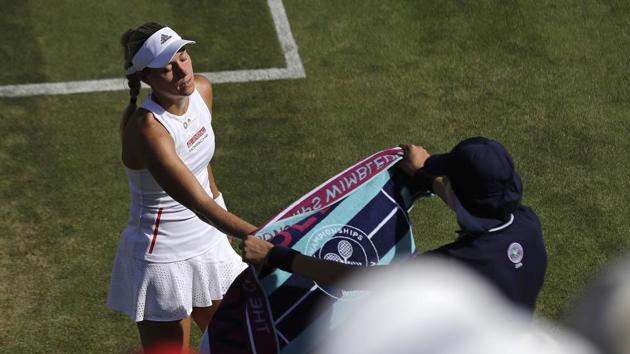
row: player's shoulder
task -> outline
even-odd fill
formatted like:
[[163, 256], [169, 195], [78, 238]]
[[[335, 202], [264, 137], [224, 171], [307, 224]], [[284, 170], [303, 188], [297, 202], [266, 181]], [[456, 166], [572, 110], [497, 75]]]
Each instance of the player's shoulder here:
[[144, 108], [140, 107], [133, 113], [132, 118], [135, 123], [136, 121], [136, 126], [142, 128], [146, 127], [150, 127], [159, 122], [157, 120], [152, 112]]
[[195, 87], [199, 92], [204, 99], [208, 98], [212, 99], [212, 84], [210, 80], [205, 76], [197, 74], [196, 74], [194, 78], [195, 83]]
[[158, 137], [167, 136], [168, 133], [163, 125], [157, 120], [152, 112], [144, 108], [138, 108], [133, 114], [130, 120], [131, 122], [131, 129], [135, 131], [138, 137], [143, 140], [149, 140]]
[[210, 80], [206, 76], [196, 74], [195, 77], [195, 87], [203, 99], [207, 106], [210, 111], [212, 111], [213, 104], [213, 100], [212, 85]]
[[172, 145], [172, 139], [166, 129], [155, 117], [153, 113], [143, 108], [138, 108], [132, 114], [123, 132], [123, 158], [127, 167], [136, 169], [145, 168], [145, 158], [154, 152], [160, 150], [164, 150], [163, 146], [168, 146]]
[[199, 74], [195, 74], [194, 77], [195, 83], [197, 88], [199, 88], [199, 86], [208, 87], [208, 88], [211, 87], [211, 83], [212, 84], [209, 78], [204, 75]]

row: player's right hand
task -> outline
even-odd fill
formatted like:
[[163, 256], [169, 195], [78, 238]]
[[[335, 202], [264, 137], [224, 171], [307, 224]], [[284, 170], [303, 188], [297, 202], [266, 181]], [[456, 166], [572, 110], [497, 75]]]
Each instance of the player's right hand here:
[[242, 256], [243, 261], [249, 263], [258, 264], [262, 265], [267, 263], [268, 254], [273, 247], [273, 244], [267, 241], [262, 240], [252, 235], [248, 235], [243, 241], [241, 246]]

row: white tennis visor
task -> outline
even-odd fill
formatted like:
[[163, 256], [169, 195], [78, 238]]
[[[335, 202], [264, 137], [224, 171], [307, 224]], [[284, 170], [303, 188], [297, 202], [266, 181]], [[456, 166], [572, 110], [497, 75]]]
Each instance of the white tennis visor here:
[[168, 27], [164, 27], [150, 36], [144, 43], [132, 59], [132, 65], [128, 68], [127, 73], [129, 75], [140, 71], [147, 67], [154, 68], [160, 68], [166, 66], [183, 46], [189, 44], [194, 44], [194, 41], [186, 40], [182, 39], [175, 31]]

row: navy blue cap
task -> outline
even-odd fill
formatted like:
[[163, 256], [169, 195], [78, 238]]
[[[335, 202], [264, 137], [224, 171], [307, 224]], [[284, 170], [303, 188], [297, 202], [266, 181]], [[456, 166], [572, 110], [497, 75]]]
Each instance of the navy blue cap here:
[[514, 168], [512, 158], [503, 146], [496, 141], [481, 137], [475, 137], [464, 140], [455, 146], [449, 153], [432, 155], [426, 161], [422, 171], [432, 176], [448, 176], [454, 192], [458, 200], [455, 205], [458, 222], [464, 231], [475, 232], [483, 232], [509, 221], [513, 212], [519, 207], [522, 197], [522, 185], [520, 177]]

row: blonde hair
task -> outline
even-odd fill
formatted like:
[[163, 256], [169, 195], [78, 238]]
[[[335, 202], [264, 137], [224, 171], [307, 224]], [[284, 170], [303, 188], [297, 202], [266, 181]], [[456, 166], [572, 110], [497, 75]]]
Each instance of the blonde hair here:
[[[149, 37], [156, 32], [165, 27], [166, 26], [153, 22], [147, 22], [135, 29], [128, 29], [121, 37], [120, 42], [124, 50], [124, 67], [125, 71], [131, 66], [133, 57]], [[136, 109], [136, 101], [140, 93], [141, 85], [140, 73], [138, 72], [127, 76], [130, 98], [129, 102], [123, 113], [121, 124], [121, 131], [125, 128], [131, 116]]]

